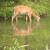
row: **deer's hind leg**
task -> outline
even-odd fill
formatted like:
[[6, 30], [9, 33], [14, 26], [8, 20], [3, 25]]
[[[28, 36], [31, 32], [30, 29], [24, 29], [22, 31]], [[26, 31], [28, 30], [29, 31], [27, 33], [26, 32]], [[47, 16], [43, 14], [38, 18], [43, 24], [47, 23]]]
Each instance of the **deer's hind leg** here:
[[12, 18], [12, 23], [14, 22], [14, 18], [17, 23], [17, 18], [18, 14], [17, 13], [13, 15]]
[[17, 14], [14, 14], [12, 17], [12, 25], [14, 22], [14, 18], [15, 20], [15, 24], [17, 21]]

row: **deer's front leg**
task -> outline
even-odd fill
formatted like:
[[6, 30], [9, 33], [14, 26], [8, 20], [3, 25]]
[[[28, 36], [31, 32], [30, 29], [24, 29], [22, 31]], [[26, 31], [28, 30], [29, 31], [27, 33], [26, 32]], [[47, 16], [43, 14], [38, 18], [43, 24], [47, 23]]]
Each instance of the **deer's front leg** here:
[[17, 15], [16, 17], [16, 24], [17, 22]]
[[27, 23], [27, 15], [26, 17], [26, 25]]
[[32, 23], [31, 17], [32, 16], [29, 16], [30, 24], [31, 27], [31, 21]]

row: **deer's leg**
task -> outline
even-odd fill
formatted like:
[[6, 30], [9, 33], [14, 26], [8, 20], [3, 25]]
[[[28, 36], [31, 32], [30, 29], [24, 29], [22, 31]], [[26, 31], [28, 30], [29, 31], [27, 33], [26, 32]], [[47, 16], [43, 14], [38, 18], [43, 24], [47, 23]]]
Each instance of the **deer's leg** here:
[[20, 13], [16, 13], [16, 24], [17, 22], [18, 14]]
[[15, 19], [16, 15], [13, 15], [12, 18], [12, 24], [14, 20]]
[[31, 21], [32, 23], [31, 17], [32, 16], [29, 16], [30, 24], [31, 27]]
[[12, 19], [12, 24], [15, 16], [13, 14]]
[[26, 25], [27, 23], [27, 15], [26, 17]]
[[16, 24], [17, 22], [17, 15], [16, 17]]

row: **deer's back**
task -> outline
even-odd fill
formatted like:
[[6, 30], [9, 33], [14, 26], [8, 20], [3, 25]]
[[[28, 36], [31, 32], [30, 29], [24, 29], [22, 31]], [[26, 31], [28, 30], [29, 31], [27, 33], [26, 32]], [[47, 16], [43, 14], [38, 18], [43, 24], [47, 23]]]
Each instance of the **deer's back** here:
[[31, 14], [32, 13], [32, 9], [30, 7], [22, 5], [19, 5], [14, 7], [14, 11], [20, 13], [30, 13]]

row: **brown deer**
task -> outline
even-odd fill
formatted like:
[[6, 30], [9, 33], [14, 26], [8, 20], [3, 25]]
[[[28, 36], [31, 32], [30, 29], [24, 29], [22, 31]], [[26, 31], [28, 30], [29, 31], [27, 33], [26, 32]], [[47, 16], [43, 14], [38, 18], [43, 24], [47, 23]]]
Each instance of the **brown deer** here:
[[27, 23], [27, 18], [28, 16], [31, 24], [31, 17], [33, 16], [37, 21], [38, 23], [40, 19], [40, 17], [34, 12], [33, 12], [31, 8], [27, 6], [23, 5], [19, 5], [17, 6], [16, 7], [15, 5], [13, 14], [12, 19], [12, 24], [14, 20], [15, 17], [16, 19], [16, 23], [17, 21], [17, 19], [19, 14], [24, 14], [22, 13], [27, 14], [26, 17], [26, 25]]

